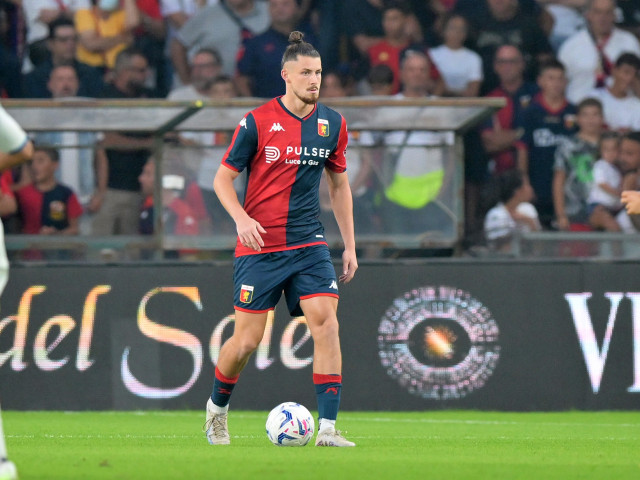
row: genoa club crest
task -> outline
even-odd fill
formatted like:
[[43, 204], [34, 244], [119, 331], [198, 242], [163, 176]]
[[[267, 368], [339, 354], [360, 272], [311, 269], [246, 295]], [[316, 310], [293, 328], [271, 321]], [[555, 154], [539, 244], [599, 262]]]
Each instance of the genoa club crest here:
[[318, 135], [322, 136], [323, 137], [328, 137], [329, 135], [329, 124], [328, 120], [319, 118], [318, 121]]
[[252, 299], [254, 288], [254, 286], [244, 285], [244, 283], [241, 287], [240, 296], [240, 302], [245, 303], [249, 303], [253, 300]]

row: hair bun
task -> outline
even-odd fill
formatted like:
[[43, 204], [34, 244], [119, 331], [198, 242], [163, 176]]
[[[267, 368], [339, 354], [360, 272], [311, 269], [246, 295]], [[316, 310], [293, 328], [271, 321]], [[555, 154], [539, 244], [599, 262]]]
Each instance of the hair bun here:
[[290, 44], [298, 44], [303, 42], [303, 39], [304, 35], [302, 32], [298, 31], [293, 31], [289, 36], [288, 40]]

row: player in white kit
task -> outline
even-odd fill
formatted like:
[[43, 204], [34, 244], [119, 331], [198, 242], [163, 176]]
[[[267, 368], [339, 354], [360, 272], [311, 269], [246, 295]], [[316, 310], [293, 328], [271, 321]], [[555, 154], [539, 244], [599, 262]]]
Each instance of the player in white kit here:
[[[30, 159], [33, 153], [33, 145], [26, 133], [10, 115], [0, 105], [0, 172], [24, 162]], [[17, 479], [17, 471], [15, 465], [7, 457], [7, 453], [1, 417], [0, 418], [0, 480], [12, 480]], [[0, 224], [0, 296], [8, 280], [9, 264], [6, 252], [4, 240], [4, 234], [1, 221]]]

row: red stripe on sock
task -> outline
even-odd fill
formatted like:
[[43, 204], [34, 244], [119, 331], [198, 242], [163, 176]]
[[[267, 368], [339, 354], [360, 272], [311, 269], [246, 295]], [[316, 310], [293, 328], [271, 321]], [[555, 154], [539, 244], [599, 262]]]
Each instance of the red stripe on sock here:
[[227, 377], [226, 377], [221, 373], [217, 367], [215, 369], [215, 377], [222, 382], [232, 384], [238, 383], [237, 382], [239, 378], [239, 375], [235, 375], [237, 376], [231, 378]]
[[342, 376], [337, 374], [319, 374], [313, 373], [313, 383], [316, 385], [320, 385], [330, 383], [342, 383]]

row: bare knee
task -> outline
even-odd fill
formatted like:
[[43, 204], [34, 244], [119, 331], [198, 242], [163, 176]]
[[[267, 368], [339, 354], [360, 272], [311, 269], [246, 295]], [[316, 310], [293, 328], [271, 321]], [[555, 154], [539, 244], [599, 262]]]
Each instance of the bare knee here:
[[338, 338], [339, 334], [339, 325], [336, 317], [329, 317], [320, 322], [317, 322], [315, 326], [311, 330], [311, 332], [315, 342], [326, 340], [330, 340]]
[[252, 354], [256, 350], [260, 343], [261, 338], [247, 336], [245, 337], [234, 337], [234, 343], [236, 347], [236, 352], [239, 357], [246, 357]]

